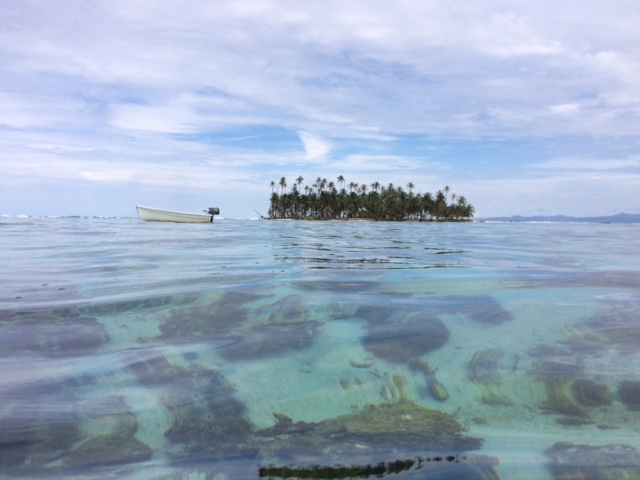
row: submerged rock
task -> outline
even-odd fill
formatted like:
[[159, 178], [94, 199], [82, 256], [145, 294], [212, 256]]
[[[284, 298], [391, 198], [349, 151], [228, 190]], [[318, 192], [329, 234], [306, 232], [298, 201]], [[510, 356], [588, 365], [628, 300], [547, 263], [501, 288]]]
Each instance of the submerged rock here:
[[618, 400], [622, 402], [629, 410], [640, 411], [640, 381], [621, 381], [618, 386]]
[[407, 363], [411, 360], [443, 346], [448, 340], [450, 333], [446, 326], [438, 318], [418, 313], [413, 313], [408, 315], [397, 315], [382, 323], [373, 323], [368, 326], [368, 333], [361, 341], [365, 349], [373, 353], [376, 357], [397, 363]]
[[588, 412], [574, 401], [570, 385], [583, 371], [583, 360], [566, 349], [550, 345], [542, 345], [529, 352], [532, 358], [528, 368], [531, 374], [544, 384], [547, 397], [541, 406], [543, 411], [550, 414], [560, 414], [567, 417], [556, 420], [558, 423], [566, 425], [580, 425], [590, 423]]
[[278, 421], [272, 428], [257, 431], [256, 437], [270, 440], [262, 443], [261, 454], [284, 458], [301, 456], [310, 457], [326, 455], [328, 451], [356, 455], [365, 452], [376, 452], [399, 449], [445, 452], [460, 452], [478, 449], [482, 446], [482, 440], [463, 436], [461, 425], [451, 416], [445, 413], [428, 409], [406, 401], [375, 406], [371, 404], [358, 413], [346, 415], [316, 423], [295, 422], [279, 413], [276, 417]]
[[483, 295], [481, 296], [451, 296], [437, 297], [433, 299], [433, 303], [429, 303], [428, 309], [436, 314], [461, 314], [466, 315], [473, 321], [488, 325], [499, 325], [505, 322], [513, 320], [512, 316], [508, 311], [504, 310], [500, 304], [490, 296]]
[[130, 408], [126, 405], [122, 396], [110, 396], [86, 406], [86, 414], [92, 419], [93, 423], [104, 425], [106, 429], [112, 429], [110, 433], [90, 436], [76, 448], [72, 450], [63, 463], [67, 466], [77, 468], [90, 468], [105, 465], [128, 464], [148, 460], [153, 453], [150, 447], [139, 440], [135, 436], [138, 426], [137, 418], [131, 413]]
[[206, 306], [194, 306], [171, 309], [171, 316], [158, 327], [162, 333], [161, 337], [166, 339], [189, 340], [207, 338], [226, 333], [231, 329], [242, 325], [247, 319], [249, 309], [244, 305], [248, 301], [256, 300], [254, 295], [247, 296], [235, 293], [225, 293], [216, 301]]
[[271, 304], [265, 305], [257, 309], [257, 315], [264, 315], [268, 317], [268, 322], [274, 324], [289, 324], [299, 322], [303, 323], [308, 321], [308, 309], [304, 297], [297, 295], [288, 295]]
[[640, 316], [640, 297], [634, 296], [626, 300], [609, 300], [601, 301], [596, 315], [590, 318], [586, 322], [574, 325], [572, 334], [564, 342], [574, 350], [581, 353], [595, 353], [608, 348], [614, 348], [622, 353], [629, 354], [637, 352], [640, 345], [640, 324], [638, 320]]
[[444, 385], [437, 379], [436, 374], [437, 369], [433, 369], [428, 363], [417, 359], [414, 359], [408, 362], [408, 365], [411, 370], [420, 372], [424, 375], [427, 383], [427, 389], [432, 398], [441, 402], [445, 401], [449, 398], [448, 393]]
[[574, 400], [580, 405], [584, 407], [595, 407], [609, 405], [612, 403], [611, 393], [606, 385], [598, 383], [592, 380], [583, 378], [580, 378], [573, 381], [570, 388]]
[[45, 315], [40, 312], [24, 312], [0, 315], [0, 356], [14, 355], [20, 353], [31, 355], [59, 356], [86, 355], [110, 340], [106, 327], [91, 317], [78, 317]]
[[635, 448], [625, 445], [606, 445], [602, 446], [580, 445], [564, 442], [558, 442], [546, 451], [545, 455], [550, 458], [550, 462], [547, 466], [551, 473], [554, 480], [606, 480], [615, 479], [636, 480], [640, 479], [640, 454]]
[[181, 305], [195, 301], [198, 297], [198, 293], [184, 293], [186, 294], [167, 295], [116, 301], [105, 303], [93, 303], [89, 305], [83, 306], [80, 309], [83, 314], [90, 315], [105, 315], [126, 313], [133, 310], [159, 307], [163, 307], [169, 305]]
[[3, 409], [6, 416], [0, 417], [0, 469], [7, 473], [11, 471], [19, 472], [23, 470], [28, 471], [41, 468], [50, 463], [61, 459], [76, 441], [80, 440], [79, 419], [71, 412], [67, 412], [67, 418], [59, 418], [55, 420], [49, 418], [41, 412], [34, 412], [28, 419], [17, 415], [17, 410], [4, 404]]
[[257, 325], [237, 335], [235, 341], [219, 348], [218, 352], [224, 359], [234, 360], [256, 358], [272, 355], [289, 350], [301, 350], [310, 346], [317, 329], [317, 324], [309, 323], [280, 324], [276, 325], [266, 324]]
[[477, 383], [494, 383], [502, 381], [505, 376], [512, 375], [517, 372], [518, 366], [522, 359], [521, 355], [509, 353], [500, 348], [487, 348], [475, 352], [467, 364], [467, 375], [470, 381]]

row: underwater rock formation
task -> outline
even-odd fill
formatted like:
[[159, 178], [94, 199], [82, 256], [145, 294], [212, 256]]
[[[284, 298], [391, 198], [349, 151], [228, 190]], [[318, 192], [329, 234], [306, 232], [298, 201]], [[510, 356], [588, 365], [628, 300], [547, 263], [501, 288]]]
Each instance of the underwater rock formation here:
[[426, 380], [429, 393], [435, 400], [442, 402], [448, 400], [448, 392], [442, 383], [437, 379], [436, 374], [437, 369], [433, 369], [428, 363], [417, 359], [413, 359], [408, 362], [409, 368], [414, 371], [418, 371], [424, 375]]
[[625, 445], [606, 445], [602, 446], [580, 445], [564, 442], [555, 443], [550, 449], [545, 451], [545, 455], [550, 458], [550, 462], [547, 466], [554, 480], [605, 480], [616, 479], [635, 480], [640, 479], [640, 454], [635, 448]]
[[382, 309], [378, 312], [372, 311], [365, 307], [361, 307], [359, 313], [368, 315], [367, 335], [361, 339], [362, 346], [377, 357], [391, 362], [406, 364], [414, 371], [424, 374], [429, 394], [438, 401], [444, 401], [448, 399], [448, 394], [446, 388], [437, 379], [435, 374], [437, 369], [420, 359], [424, 354], [442, 347], [448, 340], [450, 332], [439, 318], [418, 312], [407, 312], [397, 313], [388, 318], [382, 318], [381, 312], [388, 313], [394, 310]]
[[[148, 386], [160, 386], [169, 385], [174, 388], [185, 385], [190, 385], [191, 379], [194, 375], [201, 375], [200, 367], [193, 367], [189, 369], [170, 363], [162, 352], [154, 350], [134, 350], [125, 352], [121, 356], [123, 362], [141, 384]], [[214, 372], [202, 368], [208, 375]]]
[[[63, 457], [70, 448], [81, 437], [78, 427], [79, 420], [70, 413], [70, 418], [60, 418], [56, 422], [41, 414], [36, 414], [30, 418], [10, 416], [15, 412], [10, 409], [9, 414], [0, 418], [0, 465], [5, 473], [12, 471], [18, 472], [22, 469], [30, 470], [40, 468]], [[3, 404], [3, 409], [7, 407]]]
[[640, 381], [621, 381], [618, 386], [617, 398], [630, 410], [635, 411], [640, 411]]
[[380, 323], [384, 322], [389, 318], [399, 313], [400, 308], [394, 305], [380, 304], [366, 304], [358, 307], [357, 311], [355, 313], [356, 317], [364, 319], [371, 324]]
[[203, 339], [226, 333], [232, 328], [240, 326], [246, 321], [249, 311], [245, 304], [249, 301], [255, 300], [257, 296], [230, 292], [224, 294], [216, 301], [206, 306], [194, 306], [171, 309], [171, 316], [158, 327], [162, 333], [161, 338], [179, 340]]
[[478, 383], [491, 383], [501, 381], [504, 376], [512, 374], [517, 371], [519, 364], [523, 357], [518, 354], [511, 354], [500, 348], [487, 348], [475, 352], [467, 364], [467, 375], [470, 381]]
[[106, 327], [93, 318], [89, 317], [75, 317], [47, 315], [37, 311], [4, 312], [0, 316], [0, 356], [14, 355], [23, 352], [30, 355], [59, 356], [86, 355], [110, 340]]
[[[2, 390], [2, 401], [0, 411], [0, 468], [3, 472], [39, 469], [52, 462], [59, 461], [82, 436], [79, 426], [81, 421], [78, 411], [78, 399], [72, 387], [78, 383], [66, 380], [46, 379], [20, 385], [14, 388], [6, 387]], [[49, 408], [52, 404], [57, 407]]]
[[349, 414], [315, 423], [297, 422], [281, 414], [275, 414], [277, 422], [273, 427], [256, 432], [256, 437], [262, 439], [261, 454], [271, 457], [285, 458], [303, 456], [307, 458], [324, 456], [328, 452], [356, 455], [399, 449], [409, 449], [438, 452], [461, 452], [478, 449], [483, 445], [481, 439], [462, 436], [462, 428], [452, 416], [435, 410], [428, 409], [407, 401], [377, 405], [370, 405], [357, 413]]
[[257, 315], [264, 315], [268, 317], [268, 322], [272, 324], [288, 324], [298, 322], [308, 322], [308, 311], [306, 303], [303, 296], [297, 295], [289, 295], [270, 304], [262, 306], [256, 310]]
[[280, 324], [263, 324], [257, 325], [235, 336], [235, 341], [219, 348], [218, 352], [224, 359], [233, 360], [256, 358], [271, 355], [288, 350], [301, 350], [310, 346], [318, 326], [312, 322], [306, 323]]
[[596, 407], [608, 405], [612, 403], [611, 393], [606, 385], [598, 383], [592, 380], [584, 378], [578, 378], [572, 382], [570, 388], [573, 399], [580, 405], [584, 407]]
[[631, 354], [637, 352], [640, 341], [640, 301], [640, 297], [634, 296], [625, 300], [612, 300], [608, 299], [600, 302], [597, 314], [582, 324], [573, 325], [573, 332], [564, 342], [575, 351], [583, 353], [594, 353], [609, 348], [614, 348], [623, 353]]
[[[160, 403], [171, 412], [173, 419], [172, 425], [164, 434], [173, 443], [180, 444], [187, 455], [205, 454], [211, 457], [222, 455], [245, 455], [254, 456], [257, 452], [257, 447], [248, 443], [249, 435], [255, 428], [244, 416], [245, 407], [234, 398], [235, 389], [220, 372], [199, 366], [193, 366], [186, 368], [174, 365], [167, 362], [168, 366], [163, 369], [164, 375], [163, 383], [167, 392], [161, 396]], [[173, 379], [166, 377], [170, 372]]]
[[106, 429], [111, 429], [111, 433], [96, 435], [91, 435], [76, 448], [71, 451], [64, 461], [65, 466], [76, 468], [90, 468], [104, 465], [127, 464], [148, 460], [153, 453], [150, 447], [138, 440], [135, 436], [138, 426], [137, 418], [131, 413], [130, 408], [126, 405], [122, 396], [109, 396], [101, 400], [87, 406], [85, 413], [96, 423], [106, 425]]
[[367, 334], [361, 341], [365, 349], [373, 353], [376, 357], [397, 363], [407, 363], [411, 360], [443, 346], [448, 340], [450, 333], [446, 326], [438, 318], [418, 313], [412, 313], [407, 315], [401, 314], [393, 316], [383, 323], [370, 323], [367, 328]]
[[559, 419], [558, 423], [569, 425], [578, 425], [590, 423], [588, 412], [574, 401], [570, 386], [571, 382], [583, 371], [582, 360], [569, 351], [555, 346], [542, 345], [529, 352], [533, 359], [529, 365], [530, 373], [544, 384], [547, 397], [542, 406], [543, 411], [552, 414], [561, 414], [569, 417]]
[[80, 311], [85, 315], [108, 315], [124, 313], [138, 309], [142, 309], [159, 307], [163, 307], [169, 305], [181, 305], [193, 302], [198, 298], [198, 293], [187, 293], [183, 294], [156, 296], [126, 300], [116, 301], [105, 303], [94, 303], [80, 307]]
[[483, 295], [481, 296], [450, 296], [436, 297], [428, 303], [427, 310], [436, 315], [445, 314], [461, 314], [466, 315], [472, 320], [487, 325], [499, 325], [505, 322], [513, 320], [512, 315], [507, 311], [503, 309], [501, 305], [490, 296]]

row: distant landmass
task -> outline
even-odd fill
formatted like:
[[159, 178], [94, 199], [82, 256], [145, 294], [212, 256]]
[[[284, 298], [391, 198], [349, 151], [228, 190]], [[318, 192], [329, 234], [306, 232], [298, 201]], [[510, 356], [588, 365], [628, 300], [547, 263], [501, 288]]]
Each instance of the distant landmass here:
[[476, 218], [475, 221], [490, 221], [513, 222], [574, 222], [597, 223], [640, 223], [640, 214], [635, 214], [621, 213], [616, 215], [610, 216], [584, 217], [576, 217], [560, 215], [552, 216], [524, 216], [496, 217]]

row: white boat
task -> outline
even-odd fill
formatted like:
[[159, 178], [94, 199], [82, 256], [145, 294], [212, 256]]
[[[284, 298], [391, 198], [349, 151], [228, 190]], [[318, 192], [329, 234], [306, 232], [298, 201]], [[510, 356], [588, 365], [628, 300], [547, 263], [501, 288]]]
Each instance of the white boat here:
[[165, 210], [137, 205], [136, 208], [138, 216], [141, 219], [147, 221], [173, 222], [180, 223], [212, 223], [215, 215], [219, 214], [219, 209], [213, 207], [203, 211], [206, 213], [189, 213]]

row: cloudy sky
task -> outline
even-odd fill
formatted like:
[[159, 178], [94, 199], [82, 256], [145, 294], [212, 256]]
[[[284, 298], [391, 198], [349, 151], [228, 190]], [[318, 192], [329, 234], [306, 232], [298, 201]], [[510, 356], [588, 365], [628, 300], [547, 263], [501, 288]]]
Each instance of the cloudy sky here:
[[0, 0], [0, 214], [135, 216], [135, 203], [190, 212], [217, 205], [225, 217], [252, 217], [267, 211], [271, 182], [286, 177], [290, 186], [299, 175], [310, 185], [319, 177], [334, 181], [342, 174], [348, 183], [415, 184], [417, 192], [433, 192], [447, 185], [475, 206], [476, 216], [545, 214], [600, 215], [640, 211], [640, 4], [637, 0], [479, 0], [467, 3], [424, 0], [323, 0], [315, 2], [292, 0], [177, 1], [123, 0]]

